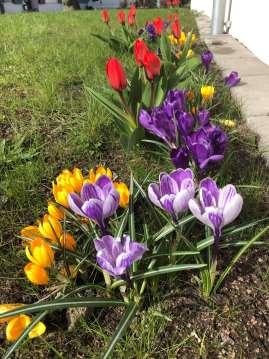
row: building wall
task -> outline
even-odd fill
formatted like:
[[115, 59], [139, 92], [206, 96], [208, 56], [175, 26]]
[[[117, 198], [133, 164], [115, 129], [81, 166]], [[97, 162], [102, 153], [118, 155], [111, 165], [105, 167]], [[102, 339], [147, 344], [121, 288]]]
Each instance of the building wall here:
[[[232, 0], [231, 20], [232, 22], [229, 33], [235, 37], [254, 53], [259, 59], [269, 65], [269, 43], [268, 39], [269, 29], [268, 19], [269, 13], [269, 0]], [[213, 0], [191, 0], [191, 8], [200, 12], [200, 11], [211, 17], [212, 14]], [[226, 5], [228, 9], [229, 0], [226, 0]]]

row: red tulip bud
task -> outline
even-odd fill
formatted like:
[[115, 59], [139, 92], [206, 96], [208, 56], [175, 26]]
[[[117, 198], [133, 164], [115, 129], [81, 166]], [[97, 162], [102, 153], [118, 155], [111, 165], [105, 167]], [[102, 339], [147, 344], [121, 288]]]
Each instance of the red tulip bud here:
[[180, 23], [178, 18], [175, 18], [172, 24], [172, 30], [173, 34], [176, 38], [180, 38], [181, 34], [181, 28]]
[[146, 54], [149, 50], [145, 42], [141, 39], [137, 39], [135, 42], [134, 47], [134, 52], [135, 60], [138, 66], [143, 66], [143, 64], [144, 58]]
[[117, 17], [120, 24], [124, 25], [125, 23], [125, 12], [122, 10], [118, 12]]
[[153, 22], [154, 27], [157, 34], [157, 35], [161, 35], [162, 32], [164, 27], [164, 21], [160, 18], [162, 17], [157, 17]]
[[132, 4], [129, 11], [130, 14], [135, 17], [136, 15], [136, 8], [134, 4]]
[[145, 68], [146, 73], [149, 80], [153, 80], [155, 76], [161, 75], [160, 74], [161, 62], [159, 57], [153, 52], [147, 52], [144, 57], [143, 64]]
[[110, 19], [110, 16], [108, 10], [102, 10], [101, 13], [101, 15], [103, 22], [108, 24]]
[[128, 24], [129, 26], [133, 26], [135, 23], [135, 15], [133, 15], [129, 10], [128, 17]]
[[107, 63], [106, 66], [106, 71], [107, 79], [111, 87], [115, 90], [120, 92], [124, 90], [127, 86], [127, 81], [124, 69], [118, 59], [114, 58], [110, 58]]

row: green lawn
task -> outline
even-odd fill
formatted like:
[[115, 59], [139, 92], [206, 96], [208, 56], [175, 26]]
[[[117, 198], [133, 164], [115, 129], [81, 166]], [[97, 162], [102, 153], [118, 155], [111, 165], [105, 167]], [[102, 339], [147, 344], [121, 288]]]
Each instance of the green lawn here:
[[[156, 175], [160, 167], [158, 158], [154, 158], [143, 149], [139, 149], [133, 154], [126, 156], [119, 145], [118, 136], [108, 115], [103, 109], [86, 96], [83, 86], [89, 86], [101, 90], [106, 84], [104, 68], [107, 58], [115, 54], [103, 43], [91, 36], [91, 32], [102, 34], [107, 30], [100, 20], [100, 14], [97, 10], [65, 13], [8, 15], [1, 17], [0, 70], [0, 232], [1, 265], [0, 270], [0, 302], [31, 302], [40, 298], [40, 292], [27, 283], [23, 274], [24, 252], [16, 235], [21, 227], [30, 223], [43, 214], [50, 194], [51, 180], [64, 168], [73, 168], [76, 164], [85, 170], [100, 163], [108, 165], [124, 179], [132, 167], [138, 177], [143, 178], [148, 171], [149, 157], [152, 169], [156, 167]], [[156, 293], [156, 301], [146, 309], [132, 326], [134, 331], [117, 348], [114, 358], [175, 358], [179, 355], [185, 358], [214, 357], [222, 350], [222, 338], [211, 336], [219, 330], [213, 324], [217, 317], [224, 326], [234, 321], [238, 323], [243, 309], [238, 302], [229, 303], [228, 311], [224, 311], [222, 303], [190, 303], [191, 298], [184, 291], [184, 283], [171, 281], [164, 283], [172, 297], [163, 297], [164, 293]], [[47, 318], [48, 334], [24, 346], [20, 351], [19, 358], [70, 358], [98, 358], [102, 348], [119, 317], [119, 313], [112, 311], [107, 314], [102, 311], [89, 321], [81, 320], [74, 331], [67, 332], [65, 315]], [[268, 173], [257, 149], [256, 138], [245, 129], [241, 121], [238, 129], [231, 134], [230, 150], [221, 172], [220, 183], [236, 183], [245, 197], [244, 218], [258, 218], [269, 213], [265, 198], [268, 193]], [[219, 70], [212, 72], [212, 82], [216, 84], [217, 90], [214, 112], [215, 119], [231, 118], [240, 121], [240, 106], [231, 100], [229, 91], [221, 84]], [[266, 269], [262, 275], [254, 257], [250, 257], [253, 271], [259, 277], [259, 289], [255, 293], [268, 295], [268, 274]], [[188, 9], [180, 9], [181, 22], [187, 30], [196, 29], [195, 18]], [[167, 10], [138, 10], [139, 25], [144, 24], [146, 19], [167, 14]], [[203, 327], [195, 327], [194, 313], [201, 322], [208, 315], [213, 320]], [[243, 337], [236, 350], [236, 357], [248, 357], [244, 347]], [[127, 69], [133, 69], [133, 60], [131, 56], [119, 55]], [[202, 75], [190, 80], [189, 87], [194, 88], [203, 83]], [[0, 355], [7, 347], [0, 331]], [[231, 288], [231, 296], [237, 291]], [[257, 258], [262, 255], [258, 251]]]

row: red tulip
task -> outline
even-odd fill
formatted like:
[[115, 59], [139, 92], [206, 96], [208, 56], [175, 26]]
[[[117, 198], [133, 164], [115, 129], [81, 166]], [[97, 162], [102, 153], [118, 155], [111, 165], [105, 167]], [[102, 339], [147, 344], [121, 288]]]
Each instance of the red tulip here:
[[147, 52], [149, 52], [149, 50], [145, 42], [141, 39], [137, 39], [135, 42], [134, 47], [134, 52], [135, 60], [138, 66], [143, 66], [143, 64], [144, 58]]
[[125, 12], [122, 10], [118, 12], [117, 17], [120, 24], [124, 25], [125, 23]]
[[164, 27], [164, 21], [160, 18], [162, 17], [157, 17], [153, 22], [154, 27], [157, 34], [160, 35], [161, 35], [162, 32]]
[[135, 17], [136, 15], [136, 8], [134, 4], [132, 4], [129, 11], [130, 14]]
[[111, 87], [115, 90], [120, 92], [124, 90], [127, 86], [127, 81], [124, 69], [118, 59], [114, 58], [110, 58], [107, 63], [106, 66], [106, 71], [107, 79]]
[[172, 5], [175, 6], [179, 6], [181, 2], [180, 0], [172, 0]]
[[167, 0], [166, 2], [166, 6], [169, 7], [171, 7], [171, 0]]
[[159, 57], [153, 52], [147, 52], [144, 57], [143, 62], [143, 63], [148, 79], [153, 80], [155, 76], [161, 75], [160, 74], [161, 62]]
[[181, 32], [181, 28], [180, 23], [178, 18], [175, 18], [172, 24], [172, 30], [173, 34], [176, 38], [180, 38]]
[[102, 10], [101, 13], [101, 15], [103, 22], [108, 24], [110, 19], [110, 16], [108, 10]]
[[135, 24], [135, 17], [129, 10], [128, 17], [128, 22], [129, 26], [131, 26]]

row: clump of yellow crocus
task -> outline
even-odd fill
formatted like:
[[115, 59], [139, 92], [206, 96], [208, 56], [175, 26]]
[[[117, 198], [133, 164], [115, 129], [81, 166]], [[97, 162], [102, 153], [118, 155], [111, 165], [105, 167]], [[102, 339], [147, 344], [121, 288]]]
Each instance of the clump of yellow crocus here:
[[[22, 313], [14, 318], [9, 321], [7, 326], [6, 329], [6, 337], [8, 341], [16, 341], [27, 327], [30, 325], [31, 321], [31, 317]], [[38, 322], [30, 332], [29, 331], [28, 337], [31, 339], [40, 336], [46, 331], [46, 327], [43, 322]]]
[[48, 203], [48, 211], [49, 215], [57, 219], [58, 220], [63, 220], [64, 218], [64, 211], [60, 208], [54, 202], [50, 201]]
[[[17, 303], [8, 303], [6, 304], [0, 304], [0, 314], [2, 314], [6, 312], [17, 308], [23, 306], [23, 304]], [[7, 322], [14, 318], [14, 316], [10, 316], [10, 317], [1, 318], [0, 320], [0, 324], [6, 323]]]
[[201, 90], [201, 95], [203, 100], [207, 102], [207, 101], [211, 101], [213, 98], [215, 90], [214, 86], [208, 85], [204, 85], [203, 87], [202, 85], [200, 92]]

